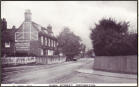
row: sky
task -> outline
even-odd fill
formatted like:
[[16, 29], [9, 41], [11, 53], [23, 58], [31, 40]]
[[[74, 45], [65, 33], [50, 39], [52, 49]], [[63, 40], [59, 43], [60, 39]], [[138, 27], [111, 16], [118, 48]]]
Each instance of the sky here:
[[1, 4], [1, 18], [6, 18], [8, 28], [11, 28], [14, 24], [17, 28], [23, 23], [24, 19], [24, 13], [26, 9], [30, 9], [32, 13], [32, 21], [33, 21], [39, 24], [44, 27], [46, 27], [50, 24], [52, 25], [53, 31], [55, 36], [56, 36], [62, 31], [64, 27], [69, 27], [72, 32], [81, 37], [83, 43], [86, 45], [87, 49], [91, 49], [92, 48], [92, 44], [90, 38], [89, 38], [91, 31], [90, 32], [90, 27], [92, 27], [92, 29], [95, 25], [95, 23], [97, 23], [103, 18], [109, 18], [109, 17], [113, 18], [118, 21], [128, 21], [130, 22], [130, 26], [129, 30], [132, 32], [137, 32], [137, 1], [2, 1]]

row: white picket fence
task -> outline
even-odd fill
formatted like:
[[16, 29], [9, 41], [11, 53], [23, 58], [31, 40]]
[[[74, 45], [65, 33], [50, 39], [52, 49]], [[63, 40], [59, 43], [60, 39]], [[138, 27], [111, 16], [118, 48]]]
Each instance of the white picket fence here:
[[65, 62], [66, 61], [66, 57], [60, 56], [62, 57], [56, 56], [51, 56], [53, 57], [48, 56], [46, 57], [37, 57], [36, 60], [36, 64], [49, 64], [58, 63]]
[[14, 65], [27, 64], [33, 63], [36, 64], [47, 64], [58, 63], [65, 62], [66, 61], [66, 57], [62, 57], [61, 55], [61, 57], [57, 56], [51, 56], [53, 57], [48, 56], [46, 57], [2, 57], [1, 61], [2, 59], [2, 65]]
[[36, 62], [36, 58], [34, 57], [2, 57], [1, 61], [2, 59], [2, 65], [8, 64], [9, 65], [15, 65], [24, 64], [35, 63]]

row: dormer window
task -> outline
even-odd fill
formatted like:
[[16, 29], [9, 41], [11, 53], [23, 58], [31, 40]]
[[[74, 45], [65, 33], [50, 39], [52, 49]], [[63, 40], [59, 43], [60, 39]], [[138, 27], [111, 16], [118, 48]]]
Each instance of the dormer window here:
[[10, 42], [5, 42], [5, 48], [10, 48]]

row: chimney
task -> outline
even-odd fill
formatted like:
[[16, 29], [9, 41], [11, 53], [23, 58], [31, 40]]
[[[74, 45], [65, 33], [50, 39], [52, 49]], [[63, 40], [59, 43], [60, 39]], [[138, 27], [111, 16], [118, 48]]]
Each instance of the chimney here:
[[2, 31], [7, 29], [7, 22], [5, 18], [3, 18], [1, 22], [3, 23], [1, 23], [2, 29]]
[[16, 29], [16, 25], [15, 27], [13, 24], [12, 29]]
[[49, 24], [47, 27], [48, 30], [51, 34], [52, 32], [52, 26]]
[[31, 22], [31, 16], [32, 14], [30, 10], [28, 9], [26, 10], [25, 11], [24, 15], [25, 17], [25, 21], [29, 22], [30, 20]]

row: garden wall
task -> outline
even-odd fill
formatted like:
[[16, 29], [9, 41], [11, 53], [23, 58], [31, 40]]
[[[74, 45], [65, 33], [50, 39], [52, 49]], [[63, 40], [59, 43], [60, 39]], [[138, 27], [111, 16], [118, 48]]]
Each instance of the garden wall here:
[[137, 55], [132, 55], [134, 56], [99, 56], [95, 57], [94, 62], [93, 69], [97, 70], [101, 70], [115, 72], [126, 73], [130, 73], [137, 74]]

